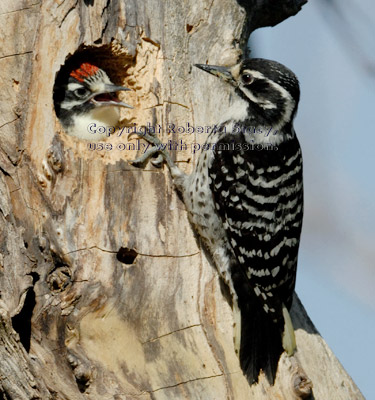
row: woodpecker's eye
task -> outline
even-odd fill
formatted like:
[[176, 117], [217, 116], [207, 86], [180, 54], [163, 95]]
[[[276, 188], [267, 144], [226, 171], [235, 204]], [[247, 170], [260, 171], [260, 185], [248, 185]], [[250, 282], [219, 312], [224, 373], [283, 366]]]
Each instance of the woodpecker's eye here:
[[78, 97], [83, 98], [81, 97], [86, 97], [90, 92], [89, 90], [83, 87], [81, 88], [79, 88], [74, 91], [74, 94]]
[[253, 78], [252, 75], [248, 74], [249, 73], [244, 73], [241, 78], [243, 83], [249, 85], [247, 84], [251, 84], [253, 82]]

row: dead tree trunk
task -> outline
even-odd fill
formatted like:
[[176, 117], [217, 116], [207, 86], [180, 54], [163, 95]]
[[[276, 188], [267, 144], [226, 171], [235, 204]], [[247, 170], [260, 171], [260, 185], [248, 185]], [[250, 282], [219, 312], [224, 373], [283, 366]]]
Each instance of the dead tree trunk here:
[[65, 135], [55, 115], [52, 95], [56, 75], [70, 55], [95, 57], [109, 72], [113, 80], [134, 90], [125, 98], [135, 109], [124, 113], [124, 124], [160, 126], [160, 137], [186, 147], [173, 153], [181, 168], [189, 172], [194, 164], [199, 146], [206, 136], [195, 128], [213, 125], [227, 105], [226, 91], [213, 87], [219, 83], [191, 68], [193, 63], [231, 64], [236, 61], [251, 31], [258, 27], [275, 24], [297, 13], [306, 0], [269, 1], [241, 0], [166, 1], [156, 0], [2, 0], [0, 7], [1, 34], [0, 167], [0, 391], [3, 399], [205, 399], [289, 399], [301, 397], [309, 391], [311, 379], [314, 399], [363, 399], [362, 395], [312, 325], [298, 299], [294, 303], [292, 316], [297, 332], [298, 352], [295, 358], [282, 358], [275, 387], [270, 387], [264, 379], [250, 388], [242, 374], [233, 347], [231, 310], [221, 291], [217, 275], [206, 259], [188, 223], [184, 207], [174, 191], [167, 173], [150, 166], [144, 172], [127, 163], [142, 152], [141, 143], [125, 134], [112, 136], [103, 148], [90, 149], [88, 143]]

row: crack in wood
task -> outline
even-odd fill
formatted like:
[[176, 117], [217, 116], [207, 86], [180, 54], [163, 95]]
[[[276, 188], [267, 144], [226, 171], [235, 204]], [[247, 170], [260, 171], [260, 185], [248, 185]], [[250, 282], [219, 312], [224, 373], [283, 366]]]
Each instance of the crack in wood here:
[[146, 110], [151, 109], [157, 107], [164, 106], [166, 104], [177, 105], [187, 109], [190, 111], [190, 108], [187, 106], [183, 104], [177, 102], [167, 101], [169, 100], [164, 100], [163, 103], [159, 103], [150, 107], [145, 108]]
[[158, 391], [168, 389], [177, 387], [181, 385], [184, 385], [189, 383], [198, 381], [203, 380], [211, 379], [224, 376], [222, 375], [224, 374], [217, 374], [219, 375], [214, 375], [203, 377], [196, 378], [185, 381], [172, 385], [161, 387], [154, 390], [149, 391], [145, 391], [142, 393], [154, 393]]
[[18, 53], [2, 56], [1, 55], [0, 60], [3, 59], [11, 57], [21, 56], [26, 54], [30, 54], [33, 53], [33, 50], [29, 51], [27, 51], [22, 53]]
[[59, 25], [59, 28], [61, 28], [61, 27], [67, 18], [70, 13], [76, 9], [78, 2], [78, 0], [77, 0], [75, 4], [67, 11], [65, 15], [61, 21]]
[[[190, 254], [182, 255], [156, 254], [151, 254], [141, 253], [137, 251], [137, 254], [141, 256], [147, 257], [158, 258], [174, 258], [172, 259], [179, 258], [183, 258], [192, 257], [197, 255], [201, 252], [197, 252]], [[117, 254], [119, 252], [116, 250], [104, 249], [97, 246], [92, 246], [90, 247], [89, 247], [73, 250], [69, 252], [65, 253], [62, 254], [64, 255], [68, 255], [73, 253], [95, 249], [104, 252], [113, 254]]]
[[138, 252], [139, 255], [147, 257], [160, 258], [174, 258], [172, 259], [179, 258], [184, 258], [196, 256], [196, 255], [200, 254], [200, 252], [192, 253], [193, 254], [179, 255], [173, 255], [163, 254], [159, 255], [147, 254]]
[[189, 326], [172, 331], [154, 338], [148, 339], [147, 341], [143, 342], [141, 342], [142, 345], [146, 345], [145, 344], [154, 342], [160, 339], [174, 334], [185, 330], [191, 329], [195, 327], [199, 327], [203, 325], [201, 324], [196, 324]]
[[146, 42], [150, 43], [159, 49], [160, 49], [161, 45], [160, 47], [160, 43], [157, 42], [148, 37], [142, 37], [141, 39]]
[[139, 168], [135, 167], [132, 168], [134, 169], [126, 169], [112, 170], [107, 172], [107, 174], [112, 173], [125, 172], [136, 173], [134, 172], [145, 173], [151, 173], [158, 174], [162, 172], [161, 169], [146, 170], [144, 169], [140, 170]]
[[[193, 25], [192, 26], [191, 32], [192, 34], [196, 32], [201, 24], [202, 23], [207, 22], [209, 19], [214, 1], [215, 0], [212, 0], [210, 4], [206, 7], [203, 9], [207, 10], [207, 16], [204, 17], [206, 18], [200, 18], [197, 23], [196, 23]], [[189, 39], [190, 41], [190, 36]]]
[[35, 6], [41, 4], [41, 2], [37, 2], [39, 3], [32, 4], [28, 7], [22, 8], [15, 10], [3, 13], [0, 14], [0, 16], [6, 15], [14, 13], [19, 12], [26, 10], [32, 9]]

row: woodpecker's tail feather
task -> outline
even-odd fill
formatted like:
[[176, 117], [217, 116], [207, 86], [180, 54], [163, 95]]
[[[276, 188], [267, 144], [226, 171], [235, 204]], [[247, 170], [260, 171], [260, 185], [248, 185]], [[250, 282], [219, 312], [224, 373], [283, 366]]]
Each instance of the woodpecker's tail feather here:
[[246, 302], [239, 299], [239, 307], [241, 310], [241, 336], [240, 353], [239, 355], [241, 368], [248, 380], [250, 384], [257, 382], [261, 370], [263, 371], [272, 386], [275, 380], [278, 363], [283, 350], [280, 331], [275, 323], [267, 316], [259, 305], [259, 302], [254, 300], [253, 304], [249, 304], [249, 297]]

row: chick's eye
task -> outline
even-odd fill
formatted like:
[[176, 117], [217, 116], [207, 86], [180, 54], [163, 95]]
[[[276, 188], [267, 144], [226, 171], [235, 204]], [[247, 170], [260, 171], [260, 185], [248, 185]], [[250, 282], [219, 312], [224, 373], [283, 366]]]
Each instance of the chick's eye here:
[[79, 97], [84, 97], [88, 95], [89, 91], [88, 89], [81, 87], [83, 88], [79, 88], [74, 91], [74, 94]]
[[253, 77], [249, 74], [246, 73], [242, 75], [242, 82], [246, 84], [249, 84], [253, 82]]

